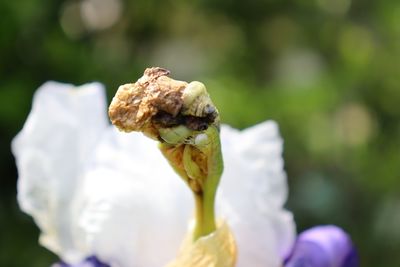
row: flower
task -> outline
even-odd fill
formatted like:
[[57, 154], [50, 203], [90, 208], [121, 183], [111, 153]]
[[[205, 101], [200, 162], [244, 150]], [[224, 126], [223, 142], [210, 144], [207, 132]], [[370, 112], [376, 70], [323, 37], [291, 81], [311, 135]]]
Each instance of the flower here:
[[[49, 81], [37, 90], [34, 98], [32, 110], [22, 130], [13, 141], [12, 146], [19, 172], [18, 189], [18, 200], [22, 210], [31, 215], [41, 230], [40, 244], [58, 254], [66, 263], [77, 263], [92, 255], [96, 255], [99, 260], [113, 267], [143, 267], [163, 266], [173, 259], [185, 234], [191, 215], [191, 197], [187, 189], [170, 167], [156, 148], [155, 142], [135, 133], [125, 134], [119, 132], [109, 125], [106, 113], [106, 100], [103, 86], [97, 83], [88, 84], [78, 87]], [[227, 221], [235, 236], [239, 252], [237, 266], [281, 266], [283, 258], [287, 255], [294, 241], [295, 227], [291, 213], [283, 208], [287, 195], [286, 175], [283, 169], [282, 142], [275, 122], [268, 121], [242, 131], [225, 126], [220, 127], [225, 168], [217, 196], [217, 215]]]
[[286, 261], [285, 267], [301, 267], [305, 266], [310, 267], [357, 267], [359, 264], [358, 256], [353, 244], [348, 234], [338, 227], [331, 225], [327, 225], [325, 226], [316, 226], [301, 233], [298, 237], [291, 254]]

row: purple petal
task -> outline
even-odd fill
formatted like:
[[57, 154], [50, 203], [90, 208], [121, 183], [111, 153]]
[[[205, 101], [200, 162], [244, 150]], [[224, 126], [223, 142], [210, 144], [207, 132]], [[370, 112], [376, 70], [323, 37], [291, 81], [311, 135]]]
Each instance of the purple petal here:
[[79, 263], [71, 265], [63, 262], [56, 263], [51, 266], [52, 267], [110, 267], [110, 266], [106, 264], [101, 262], [94, 256], [90, 256], [83, 261]]
[[285, 262], [285, 267], [355, 267], [359, 266], [358, 256], [353, 244], [348, 234], [338, 227], [330, 225], [326, 226], [320, 226], [314, 227], [303, 232], [299, 235], [291, 254]]

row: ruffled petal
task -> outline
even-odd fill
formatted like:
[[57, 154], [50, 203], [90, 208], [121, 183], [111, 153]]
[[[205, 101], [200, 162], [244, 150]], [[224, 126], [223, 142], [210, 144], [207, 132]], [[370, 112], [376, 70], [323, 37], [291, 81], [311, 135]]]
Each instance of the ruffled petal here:
[[15, 138], [12, 143], [12, 151], [15, 156], [19, 174], [18, 185], [18, 201], [22, 210], [32, 216], [41, 230], [40, 243], [60, 256], [67, 261], [75, 261], [83, 257], [85, 249], [79, 241], [79, 235], [76, 230], [77, 215], [79, 207], [75, 205], [77, 191], [80, 186], [80, 178], [85, 165], [107, 123], [105, 94], [103, 86], [98, 83], [87, 84], [76, 88], [72, 85], [53, 82], [48, 82], [39, 88], [34, 97], [32, 109], [22, 130]]
[[87, 240], [92, 252], [105, 262], [109, 263], [114, 267], [157, 267], [164, 266], [173, 259], [179, 249], [180, 244], [186, 232], [188, 222], [191, 216], [193, 201], [189, 191], [158, 150], [156, 142], [138, 133], [132, 133], [128, 134], [119, 132], [115, 129], [111, 128], [104, 137], [96, 152], [96, 156], [85, 176], [84, 193], [84, 211], [81, 216], [80, 225], [87, 234]]
[[287, 188], [286, 175], [283, 169], [282, 148], [282, 140], [279, 134], [277, 124], [271, 120], [241, 131], [236, 130], [226, 126], [222, 126], [221, 133], [222, 148], [225, 167], [217, 198], [218, 213], [225, 217], [232, 229], [238, 244], [238, 267], [245, 267], [249, 266], [256, 267], [266, 266], [275, 267], [281, 266], [282, 260], [289, 252], [295, 237], [295, 225], [291, 213], [285, 210], [283, 206], [287, 197]]

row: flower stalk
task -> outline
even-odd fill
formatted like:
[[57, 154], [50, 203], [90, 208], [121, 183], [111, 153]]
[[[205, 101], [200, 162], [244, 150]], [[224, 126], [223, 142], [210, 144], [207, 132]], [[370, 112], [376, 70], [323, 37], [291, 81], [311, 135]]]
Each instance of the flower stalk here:
[[168, 160], [171, 165], [174, 169], [188, 185], [193, 194], [195, 202], [195, 225], [193, 235], [194, 241], [213, 232], [216, 228], [215, 215], [215, 197], [220, 178], [223, 170], [223, 162], [220, 144], [219, 131], [216, 125], [212, 125], [202, 133], [198, 133], [196, 137], [192, 143], [186, 144], [181, 144], [177, 146], [165, 143], [161, 143], [159, 147], [163, 154]]

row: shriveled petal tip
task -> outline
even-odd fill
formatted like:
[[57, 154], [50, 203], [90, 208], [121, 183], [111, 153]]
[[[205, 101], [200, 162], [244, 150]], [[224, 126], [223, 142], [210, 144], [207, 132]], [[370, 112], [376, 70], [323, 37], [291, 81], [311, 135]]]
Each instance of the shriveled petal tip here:
[[42, 232], [40, 242], [46, 247], [59, 255], [65, 260], [78, 260], [83, 256], [79, 241], [80, 236], [75, 230], [76, 217], [78, 212], [75, 201], [80, 182], [79, 177], [99, 138], [107, 125], [106, 106], [104, 87], [97, 82], [76, 87], [72, 85], [53, 82], [47, 82], [38, 89], [34, 97], [32, 109], [22, 129], [12, 142], [12, 150], [15, 157], [19, 175], [18, 184], [18, 201], [21, 209], [32, 216]]
[[283, 208], [287, 195], [287, 186], [286, 175], [283, 167], [282, 148], [283, 142], [280, 136], [277, 124], [272, 121], [267, 121], [242, 131], [222, 125], [221, 132], [222, 149], [225, 166], [217, 198], [217, 205], [219, 213], [226, 218], [230, 225], [236, 238], [239, 252], [238, 259], [238, 266], [249, 266], [256, 267], [267, 266], [276, 267], [281, 266], [283, 257], [288, 254], [295, 238], [295, 226], [292, 214]]
[[166, 267], [233, 267], [235, 266], [237, 251], [234, 238], [227, 224], [223, 222], [224, 223], [220, 223], [216, 231], [206, 236], [200, 238], [193, 243], [193, 234], [191, 230], [183, 243], [180, 253], [177, 258]]
[[301, 266], [320, 267], [355, 267], [359, 266], [359, 259], [355, 248], [348, 234], [338, 227], [331, 225], [326, 226], [317, 226], [305, 231], [300, 234], [293, 248], [293, 250], [290, 256], [286, 261], [285, 267], [297, 267]]

